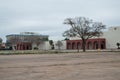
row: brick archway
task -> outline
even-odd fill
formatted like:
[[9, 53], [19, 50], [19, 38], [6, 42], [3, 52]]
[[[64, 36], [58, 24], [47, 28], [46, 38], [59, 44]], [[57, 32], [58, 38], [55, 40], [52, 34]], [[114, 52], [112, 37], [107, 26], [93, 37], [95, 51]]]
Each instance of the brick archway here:
[[77, 42], [77, 49], [81, 49], [81, 43], [79, 42]]
[[72, 44], [72, 49], [76, 49], [76, 45], [74, 41]]
[[31, 50], [32, 48], [32, 44], [30, 43], [17, 43], [16, 48], [18, 50]]
[[93, 46], [91, 41], [90, 40], [87, 44], [87, 49], [92, 49], [92, 45]]
[[93, 45], [94, 45], [94, 48], [92, 49], [98, 49], [99, 47], [98, 41], [95, 41]]
[[101, 41], [101, 46], [100, 44], [101, 49], [105, 49], [105, 41]]
[[[106, 42], [105, 38], [97, 38], [93, 39], [88, 39], [86, 43], [88, 43], [86, 45], [86, 49], [98, 49], [98, 48], [102, 49], [106, 49]], [[82, 48], [82, 40], [67, 40], [66, 43], [66, 49], [78, 49], [80, 47], [81, 50]]]
[[71, 49], [71, 43], [67, 43], [67, 49]]

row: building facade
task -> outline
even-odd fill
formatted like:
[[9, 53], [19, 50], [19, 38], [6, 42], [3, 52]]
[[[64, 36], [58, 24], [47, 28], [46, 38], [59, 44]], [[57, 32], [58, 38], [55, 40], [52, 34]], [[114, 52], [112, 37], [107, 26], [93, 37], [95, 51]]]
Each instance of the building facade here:
[[[87, 40], [86, 45], [86, 49], [117, 49], [117, 47], [116, 43], [120, 43], [120, 34], [119, 36], [120, 32], [120, 26], [115, 26], [117, 27], [111, 27], [107, 29], [109, 30], [104, 31], [102, 36], [98, 37], [100, 38], [94, 37], [92, 38]], [[71, 40], [67, 40], [66, 43], [66, 49], [70, 50], [71, 49], [72, 50], [77, 49], [79, 49], [77, 48], [82, 49], [82, 40], [76, 37], [72, 37], [72, 38], [69, 39]]]
[[103, 36], [102, 37], [106, 39], [106, 45], [107, 49], [117, 49], [117, 45], [115, 44], [120, 43], [120, 26], [115, 26], [113, 27], [109, 27], [107, 31], [104, 31]]
[[[14, 34], [8, 35], [6, 36], [7, 40], [7, 45], [11, 47], [11, 45], [13, 49], [20, 50], [30, 50], [34, 49], [45, 50], [50, 50], [51, 48], [51, 47], [48, 40], [48, 35], [41, 35], [37, 33], [29, 32], [23, 32], [19, 34]], [[115, 26], [117, 27], [109, 27], [108, 30], [104, 31], [103, 30], [103, 35], [100, 37], [94, 37], [90, 39], [87, 40], [86, 45], [86, 49], [90, 50], [95, 49], [117, 49], [117, 47], [116, 43], [120, 43], [120, 26]], [[75, 37], [71, 37], [70, 40], [66, 40], [62, 41], [63, 45], [61, 48], [62, 49], [67, 50], [65, 49], [69, 50], [82, 49], [82, 40], [79, 38]], [[53, 41], [54, 47], [54, 49], [58, 49], [58, 46], [54, 45], [58, 42], [57, 41]]]
[[26, 50], [39, 49], [39, 46], [42, 45], [42, 46], [46, 44], [43, 43], [46, 41], [48, 41], [48, 35], [40, 35], [39, 33], [29, 32], [23, 32], [19, 34], [14, 34], [8, 35], [6, 36], [7, 40], [6, 42], [7, 46], [11, 47], [16, 50]]
[[[86, 43], [86, 49], [100, 49], [98, 48], [102, 49], [106, 49], [106, 39], [104, 38], [97, 38], [93, 39], [88, 39]], [[66, 43], [66, 49], [82, 49], [82, 40], [67, 40]]]

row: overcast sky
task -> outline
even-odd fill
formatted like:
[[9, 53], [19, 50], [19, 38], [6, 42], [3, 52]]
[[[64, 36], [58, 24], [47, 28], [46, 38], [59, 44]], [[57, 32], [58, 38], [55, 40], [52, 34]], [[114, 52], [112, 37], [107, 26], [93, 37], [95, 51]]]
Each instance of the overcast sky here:
[[120, 0], [0, 0], [0, 37], [5, 40], [5, 36], [9, 34], [13, 34], [15, 33], [19, 34], [21, 32], [26, 32], [24, 31], [31, 32], [37, 32], [44, 35], [49, 35], [49, 39], [58, 40], [59, 40], [63, 39], [62, 34], [64, 31], [70, 28], [69, 26], [63, 24], [64, 20], [65, 19], [69, 17], [73, 18], [82, 16], [83, 17], [87, 17], [91, 19], [93, 19], [93, 21], [97, 21], [104, 22], [102, 23], [108, 26], [106, 27], [115, 26], [120, 26]]

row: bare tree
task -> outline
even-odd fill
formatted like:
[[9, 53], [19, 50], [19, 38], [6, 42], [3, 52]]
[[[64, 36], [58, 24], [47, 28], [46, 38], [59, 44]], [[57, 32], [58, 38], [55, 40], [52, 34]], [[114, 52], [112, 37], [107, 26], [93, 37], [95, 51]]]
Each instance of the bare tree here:
[[24, 38], [26, 39], [24, 41], [30, 42], [31, 44], [35, 43], [36, 45], [35, 49], [36, 48], [38, 48], [38, 46], [42, 43], [43, 43], [42, 37], [37, 36], [33, 35], [32, 37], [31, 35]]
[[86, 42], [88, 39], [94, 37], [92, 36], [97, 36], [101, 34], [102, 33], [102, 29], [105, 29], [105, 25], [104, 25], [100, 22], [93, 22], [93, 20], [88, 18], [82, 17], [77, 17], [75, 18], [68, 18], [64, 20], [64, 24], [70, 25], [71, 27], [71, 28], [63, 33], [63, 36], [67, 37], [65, 36], [70, 37], [76, 37], [74, 36], [78, 37], [82, 39], [82, 44], [83, 52], [87, 51], [86, 50]]
[[16, 37], [10, 37], [8, 41], [7, 40], [7, 45], [14, 50], [15, 50], [15, 46], [18, 41], [21, 41], [21, 39]]
[[63, 43], [62, 42], [58, 40], [56, 44], [54, 45], [58, 46], [59, 51], [62, 45], [63, 47]]

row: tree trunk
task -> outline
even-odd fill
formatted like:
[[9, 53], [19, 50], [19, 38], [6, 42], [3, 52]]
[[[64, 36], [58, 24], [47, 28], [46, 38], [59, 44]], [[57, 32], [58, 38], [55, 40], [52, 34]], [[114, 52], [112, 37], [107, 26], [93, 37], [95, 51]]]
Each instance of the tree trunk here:
[[86, 40], [84, 39], [82, 39], [82, 44], [83, 52], [86, 52]]
[[58, 48], [59, 52], [61, 50], [59, 45]]
[[77, 52], [79, 52], [79, 47], [78, 50]]

